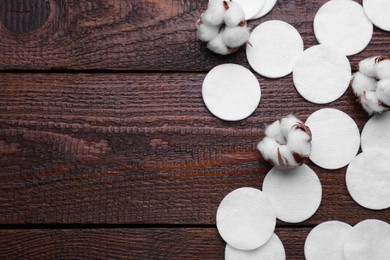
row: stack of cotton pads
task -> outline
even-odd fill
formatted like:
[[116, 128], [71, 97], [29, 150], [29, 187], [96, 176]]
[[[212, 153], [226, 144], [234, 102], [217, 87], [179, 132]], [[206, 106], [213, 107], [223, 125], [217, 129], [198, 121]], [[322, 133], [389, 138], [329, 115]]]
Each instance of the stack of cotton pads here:
[[390, 207], [390, 133], [390, 112], [386, 112], [372, 117], [366, 124], [362, 132], [361, 140], [363, 152], [352, 161], [347, 170], [346, 177], [346, 182], [348, 190], [353, 199], [359, 204], [364, 207], [375, 210], [385, 209]]
[[353, 227], [345, 223], [338, 221], [331, 221], [325, 222], [315, 227], [309, 234], [305, 242], [304, 251], [306, 260], [385, 260], [390, 258], [390, 225], [387, 223], [379, 220], [369, 219], [370, 220], [365, 220], [357, 224]]
[[248, 259], [285, 260], [285, 255], [284, 248], [282, 243], [274, 232], [276, 222], [276, 218], [289, 223], [296, 223], [304, 221], [312, 216], [316, 211], [320, 204], [322, 196], [322, 191], [321, 184], [316, 174], [307, 165], [303, 165], [290, 170], [284, 171], [273, 168], [267, 175], [263, 184], [263, 191], [253, 188], [240, 188], [229, 193], [222, 201], [219, 206], [217, 211], [216, 222], [218, 230], [221, 236], [227, 243], [225, 251], [225, 259]]

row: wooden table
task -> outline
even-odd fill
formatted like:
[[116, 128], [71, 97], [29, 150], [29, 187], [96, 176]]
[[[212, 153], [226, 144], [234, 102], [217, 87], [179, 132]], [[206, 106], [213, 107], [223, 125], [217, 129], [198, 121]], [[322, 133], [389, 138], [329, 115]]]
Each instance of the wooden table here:
[[[351, 115], [361, 130], [368, 118], [357, 103], [351, 89], [337, 101], [328, 105], [315, 105], [304, 100], [295, 90], [291, 76], [276, 80], [267, 79], [257, 75], [262, 89], [262, 101], [255, 113], [247, 119], [239, 122], [224, 122], [212, 116], [204, 106], [201, 94], [202, 81], [209, 70], [218, 64], [237, 63], [249, 68], [243, 49], [225, 58], [212, 54], [195, 37], [195, 22], [206, 7], [207, 0], [99, 0], [1, 0], [0, 5], [0, 225], [0, 259], [102, 259], [117, 258], [140, 259], [223, 259], [225, 244], [218, 234], [215, 225], [216, 209], [223, 197], [232, 190], [246, 186], [260, 188], [264, 177], [271, 167], [261, 159], [255, 145], [264, 136], [264, 125], [293, 112], [304, 121], [312, 112], [325, 107], [337, 108]], [[390, 210], [374, 211], [362, 208], [350, 198], [345, 185], [345, 168], [333, 171], [324, 170], [309, 162], [322, 182], [323, 198], [320, 208], [312, 218], [297, 225], [278, 222], [276, 232], [284, 243], [288, 259], [304, 259], [303, 246], [308, 232], [317, 224], [330, 220], [341, 220], [353, 225], [366, 218], [376, 218], [390, 222]], [[315, 13], [326, 0], [279, 0], [272, 12], [264, 18], [248, 23], [251, 28], [267, 20], [279, 19], [293, 24], [303, 36], [305, 49], [316, 44], [312, 24]], [[349, 58], [354, 68], [362, 58], [374, 55], [390, 55], [390, 33], [375, 28], [373, 39], [366, 50]]]

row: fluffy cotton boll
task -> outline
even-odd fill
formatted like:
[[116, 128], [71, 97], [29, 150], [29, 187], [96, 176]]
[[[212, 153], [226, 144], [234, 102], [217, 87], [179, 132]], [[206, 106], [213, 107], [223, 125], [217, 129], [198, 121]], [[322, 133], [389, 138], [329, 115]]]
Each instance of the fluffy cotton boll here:
[[215, 26], [211, 26], [204, 23], [200, 23], [202, 24], [197, 25], [197, 38], [202, 41], [206, 42], [210, 41], [219, 35], [219, 27]]
[[380, 80], [377, 84], [376, 97], [381, 101], [387, 106], [390, 106], [390, 78], [382, 80]]
[[386, 79], [390, 78], [390, 60], [383, 60], [379, 62], [375, 65], [375, 67], [376, 77], [380, 80]]
[[278, 120], [266, 127], [265, 134], [265, 135], [275, 140], [276, 140], [277, 143], [281, 144], [285, 144], [286, 142], [286, 141], [282, 134], [281, 129], [280, 121]]
[[235, 2], [228, 2], [228, 6], [229, 6], [228, 10], [224, 13], [224, 15], [223, 19], [227, 27], [234, 27], [239, 25], [240, 22], [245, 21], [245, 14], [243, 10], [240, 6], [240, 5]]
[[275, 166], [282, 169], [289, 169], [294, 167], [297, 166], [297, 162], [295, 160], [293, 155], [291, 151], [287, 145], [280, 145], [279, 147], [278, 158], [278, 162]]
[[365, 75], [369, 77], [374, 77], [376, 76], [375, 69], [375, 65], [378, 61], [381, 58], [377, 56], [376, 56], [374, 57], [367, 58], [359, 62], [359, 71]]
[[208, 42], [207, 47], [210, 50], [218, 54], [222, 55], [226, 55], [230, 53], [228, 48], [227, 47], [224, 43], [222, 39], [222, 37], [220, 33], [217, 37], [212, 40]]
[[375, 91], [376, 87], [376, 80], [373, 78], [369, 77], [364, 74], [360, 72], [357, 72], [353, 75], [352, 80], [352, 88], [356, 96], [362, 96], [364, 91]]
[[365, 111], [370, 115], [377, 113], [381, 113], [386, 110], [386, 108], [380, 105], [380, 103], [377, 97], [375, 92], [367, 92], [360, 98], [360, 102]]
[[202, 22], [206, 24], [214, 26], [218, 26], [222, 24], [223, 23], [224, 15], [226, 11], [224, 1], [222, 0], [210, 0], [208, 4], [208, 6], [207, 10], [203, 13], [202, 18]]
[[223, 41], [224, 42], [226, 46], [228, 46], [232, 48], [236, 48], [242, 46], [248, 39], [250, 34], [249, 32], [249, 28], [245, 26], [238, 26], [234, 27], [225, 27], [223, 31], [221, 33]]
[[311, 137], [305, 131], [298, 129], [293, 130], [295, 131], [290, 131], [287, 138], [287, 145], [291, 151], [303, 157], [309, 157], [311, 150], [311, 145], [310, 140], [311, 142]]
[[275, 140], [271, 138], [266, 136], [263, 140], [258, 143], [257, 148], [260, 152], [265, 160], [272, 162], [273, 164], [278, 161], [277, 154], [277, 150], [279, 145]]
[[282, 135], [287, 138], [289, 132], [290, 132], [294, 125], [295, 125], [302, 122], [294, 116], [293, 115], [289, 115], [281, 120], [281, 127]]

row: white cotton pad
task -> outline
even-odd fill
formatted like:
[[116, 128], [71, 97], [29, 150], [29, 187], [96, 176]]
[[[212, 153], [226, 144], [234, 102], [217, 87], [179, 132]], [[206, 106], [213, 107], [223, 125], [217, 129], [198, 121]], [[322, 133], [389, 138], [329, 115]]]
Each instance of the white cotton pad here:
[[278, 0], [261, 0], [265, 3], [264, 4], [260, 11], [253, 17], [250, 19], [257, 19], [262, 17], [269, 13], [274, 7], [277, 1]]
[[240, 250], [233, 247], [227, 244], [225, 250], [225, 260], [285, 260], [286, 256], [284, 247], [281, 241], [277, 235], [273, 234], [271, 238], [262, 246], [256, 249], [252, 250]]
[[360, 135], [358, 127], [352, 118], [345, 113], [336, 109], [326, 108], [315, 111], [307, 120], [306, 125], [311, 129], [312, 135], [312, 149], [310, 159], [312, 162], [321, 167], [327, 169], [338, 169], [347, 165], [355, 158], [360, 146]]
[[346, 56], [336, 49], [332, 47], [321, 45], [317, 45], [305, 50], [295, 64], [293, 71], [293, 80], [296, 88], [300, 95], [308, 101], [318, 104], [323, 104], [332, 102], [341, 97], [348, 88], [351, 78], [351, 66]]
[[348, 234], [351, 230], [352, 226], [340, 221], [328, 221], [318, 225], [313, 229], [311, 231], [306, 239], [304, 248], [305, 260], [344, 260], [343, 249], [345, 239]]
[[252, 19], [260, 12], [264, 5], [264, 0], [232, 0], [235, 2], [239, 4], [243, 10], [245, 14], [245, 20], [249, 20]]
[[266, 176], [263, 183], [263, 191], [270, 200], [276, 212], [276, 217], [283, 221], [291, 223], [299, 223], [311, 217], [316, 211], [321, 203], [322, 193], [322, 187], [319, 179], [315, 172], [306, 165], [302, 165], [290, 170], [280, 170], [274, 167]]
[[365, 220], [355, 225], [351, 230], [347, 236], [344, 243], [344, 254], [345, 260], [385, 260], [390, 259], [390, 227], [388, 223], [379, 220], [369, 219], [370, 220]]
[[252, 114], [255, 111], [259, 104], [261, 96], [261, 92], [259, 83], [255, 76], [249, 70], [242, 66], [234, 64], [224, 64], [215, 67], [209, 72], [204, 80], [202, 90], [203, 99], [206, 106], [213, 115], [223, 120], [232, 121], [237, 121], [245, 118]]
[[271, 20], [263, 23], [256, 27], [251, 34], [248, 41], [249, 43], [246, 48], [247, 59], [251, 67], [262, 76], [272, 78], [280, 78], [292, 72], [294, 64], [303, 51], [303, 41], [298, 31], [291, 25], [285, 22], [277, 20]]
[[276, 223], [276, 219], [275, 212], [269, 200], [264, 193], [257, 189], [245, 187], [234, 190], [223, 199], [218, 208], [216, 218], [217, 229], [224, 240], [231, 246], [237, 249], [244, 250], [253, 250], [265, 244], [271, 237], [274, 231]]
[[359, 53], [368, 45], [372, 37], [373, 31], [373, 26], [371, 22], [366, 16], [362, 6], [354, 1], [348, 0], [332, 0], [324, 4], [318, 11], [314, 18], [314, 33], [319, 43], [334, 46], [347, 56]]
[[384, 112], [384, 113], [376, 115], [370, 118], [363, 128], [361, 136], [361, 144], [363, 152], [374, 149], [379, 149], [390, 150], [390, 112]]
[[364, 10], [366, 14], [373, 24], [379, 28], [386, 31], [390, 31], [390, 1], [388, 0], [363, 0], [363, 4]]
[[358, 155], [348, 166], [346, 176], [346, 184], [351, 197], [360, 205], [366, 208], [376, 210], [386, 209], [390, 207], [390, 149], [388, 150], [372, 150], [366, 151]]

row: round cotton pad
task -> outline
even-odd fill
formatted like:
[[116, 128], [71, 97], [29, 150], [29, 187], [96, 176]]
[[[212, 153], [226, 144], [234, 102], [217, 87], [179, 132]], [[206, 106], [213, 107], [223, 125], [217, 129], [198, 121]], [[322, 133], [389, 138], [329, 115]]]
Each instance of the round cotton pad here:
[[274, 7], [277, 1], [278, 0], [263, 0], [264, 4], [260, 11], [253, 17], [250, 19], [257, 19], [262, 17], [269, 13]]
[[245, 14], [245, 19], [248, 20], [252, 19], [260, 12], [264, 5], [264, 1], [262, 0], [234, 0], [234, 2], [238, 3], [241, 7], [243, 10]]
[[319, 224], [315, 227], [309, 234], [305, 242], [304, 251], [306, 260], [344, 260], [343, 249], [344, 242], [346, 237], [352, 228], [351, 226], [343, 222], [337, 221], [330, 221]]
[[381, 114], [376, 115], [369, 119], [362, 130], [361, 141], [362, 150], [365, 152], [371, 149], [385, 149], [390, 150], [390, 112], [385, 112]]
[[383, 30], [390, 31], [390, 14], [389, 16], [390, 8], [390, 1], [388, 0], [363, 0], [363, 4], [364, 10], [369, 19], [371, 20], [374, 25]]
[[266, 176], [263, 183], [263, 191], [270, 200], [276, 212], [276, 217], [281, 220], [286, 222], [293, 223], [301, 222], [311, 217], [316, 211], [321, 203], [322, 193], [321, 183], [315, 172], [306, 165], [302, 165], [290, 170], [280, 170], [274, 167]]
[[255, 76], [247, 69], [242, 66], [234, 64], [224, 64], [215, 67], [209, 72], [204, 80], [202, 90], [203, 99], [206, 106], [212, 114], [221, 119], [229, 121], [235, 121], [243, 119], [247, 117], [253, 113], [259, 104], [261, 96], [261, 92], [259, 83]]
[[364, 207], [375, 210], [384, 209], [390, 207], [390, 150], [385, 151], [383, 150], [369, 150], [360, 154], [352, 161], [348, 167], [346, 175], [346, 184], [349, 192], [353, 199], [359, 204]]
[[360, 146], [360, 136], [358, 127], [352, 118], [345, 113], [336, 109], [326, 108], [315, 111], [307, 120], [306, 125], [311, 129], [312, 135], [312, 149], [310, 157], [311, 161], [323, 168], [328, 169], [337, 169], [346, 166], [355, 158]]
[[275, 230], [276, 220], [275, 212], [269, 200], [264, 193], [257, 189], [245, 187], [234, 190], [225, 197], [220, 204], [217, 211], [216, 220], [217, 229], [222, 237], [228, 244], [237, 249], [244, 250], [252, 250], [261, 246], [269, 240]]
[[333, 46], [339, 49], [347, 56], [359, 53], [368, 45], [372, 37], [373, 31], [373, 26], [365, 14], [362, 6], [354, 1], [348, 0], [332, 0], [324, 4], [318, 11], [314, 18], [314, 32], [317, 39], [320, 43]]
[[249, 38], [249, 43], [246, 49], [247, 58], [250, 65], [256, 72], [263, 76], [271, 78], [277, 78], [285, 76], [292, 72], [293, 67], [297, 59], [303, 52], [303, 41], [297, 30], [289, 24], [285, 22], [276, 20], [268, 21], [261, 24], [254, 29]]
[[344, 254], [345, 260], [382, 260], [389, 259], [390, 253], [390, 226], [385, 222], [378, 220], [370, 219], [361, 222], [355, 225], [349, 233], [346, 238], [344, 244]]
[[271, 238], [262, 246], [256, 249], [252, 250], [239, 250], [227, 244], [225, 250], [225, 260], [260, 260], [258, 259], [265, 260], [285, 260], [286, 258], [284, 246], [276, 234], [273, 234]]
[[351, 78], [351, 66], [346, 56], [334, 48], [322, 45], [316, 45], [304, 51], [304, 52], [295, 64], [293, 71], [293, 80], [296, 88], [300, 95], [308, 101], [319, 104], [324, 104], [334, 101], [343, 95], [348, 88]]

